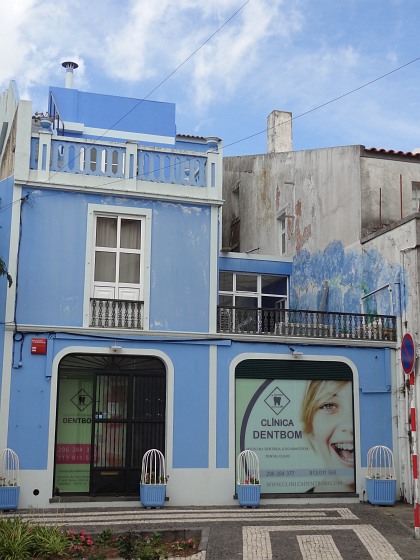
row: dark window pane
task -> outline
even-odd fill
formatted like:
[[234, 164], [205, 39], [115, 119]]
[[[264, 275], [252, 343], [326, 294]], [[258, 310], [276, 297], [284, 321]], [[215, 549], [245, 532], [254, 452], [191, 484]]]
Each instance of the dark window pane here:
[[241, 308], [257, 308], [258, 306], [258, 298], [238, 296], [235, 299], [235, 306]]
[[233, 306], [233, 296], [223, 295], [219, 295], [219, 305], [222, 306]]
[[286, 305], [286, 298], [272, 297], [262, 297], [262, 307], [265, 309], [285, 309]]
[[238, 291], [257, 292], [257, 276], [250, 275], [236, 274], [236, 290]]
[[220, 272], [219, 279], [219, 290], [222, 291], [232, 291], [233, 289], [233, 273], [229, 272]]
[[262, 275], [262, 294], [273, 294], [286, 295], [287, 291], [287, 278], [283, 276], [271, 275]]

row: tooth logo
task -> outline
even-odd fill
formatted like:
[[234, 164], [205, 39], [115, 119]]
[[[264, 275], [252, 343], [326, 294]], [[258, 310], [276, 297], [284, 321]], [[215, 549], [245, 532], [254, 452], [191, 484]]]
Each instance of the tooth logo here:
[[289, 398], [285, 395], [286, 394], [277, 387], [266, 397], [265, 402], [276, 415], [279, 415], [290, 402]]
[[92, 402], [92, 398], [90, 396], [84, 389], [80, 389], [74, 396], [71, 400], [72, 403], [81, 411], [85, 410]]

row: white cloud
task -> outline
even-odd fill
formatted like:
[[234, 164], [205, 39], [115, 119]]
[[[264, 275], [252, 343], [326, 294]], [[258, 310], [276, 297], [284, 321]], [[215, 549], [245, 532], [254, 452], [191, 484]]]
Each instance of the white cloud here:
[[[87, 75], [92, 76], [100, 70], [115, 82], [122, 81], [128, 85], [148, 82], [154, 86], [181, 64], [242, 6], [242, 0], [215, 0], [205, 3], [188, 0], [128, 0], [124, 2], [113, 0], [65, 0], [20, 0], [12, 4], [12, 9], [4, 11], [0, 32], [0, 47], [3, 52], [11, 52], [6, 61], [4, 57], [0, 69], [0, 88], [6, 87], [9, 80], [18, 77], [18, 87], [22, 97], [27, 97], [34, 88], [52, 83], [64, 85], [64, 71], [59, 64], [66, 58], [79, 62], [75, 84], [80, 89], [87, 89], [90, 85]], [[300, 28], [301, 16], [283, 0], [250, 0], [243, 9], [170, 79], [170, 87], [176, 88], [179, 100], [191, 109], [204, 110], [225, 96], [237, 94], [246, 81], [251, 82], [253, 73], [264, 60], [272, 39], [285, 41]]]
[[[155, 77], [161, 79], [181, 64], [241, 7], [241, 3], [236, 0], [217, 0], [207, 3], [198, 3], [192, 0], [180, 0], [176, 2], [169, 0], [139, 0], [131, 2], [124, 27], [107, 37], [106, 51], [109, 73], [115, 78], [134, 81]], [[296, 11], [287, 7], [288, 3], [281, 0], [251, 0], [233, 19], [192, 57], [172, 79], [178, 81], [188, 99], [188, 105], [193, 100], [196, 107], [202, 109], [223, 95], [237, 92], [241, 82], [264, 57], [263, 53], [273, 35], [284, 40], [300, 27], [300, 16]]]
[[194, 61], [193, 88], [195, 105], [199, 110], [203, 110], [211, 103], [223, 103], [225, 97], [240, 96], [244, 90], [259, 89], [263, 84], [259, 83], [260, 68], [266, 66], [270, 66], [271, 62], [282, 58], [282, 53], [294, 34], [300, 32], [302, 21], [302, 15], [286, 2], [278, 1], [277, 2], [261, 0], [247, 5], [237, 20], [233, 21], [214, 38], [197, 56]]
[[[28, 97], [31, 90], [42, 85], [46, 89], [49, 83], [65, 85], [65, 72], [61, 65], [62, 61], [70, 59], [78, 62], [80, 67], [77, 72], [78, 85], [81, 89], [86, 85], [85, 70], [85, 59], [101, 55], [100, 45], [104, 42], [102, 35], [107, 29], [107, 22], [115, 21], [115, 18], [103, 18], [104, 13], [111, 15], [115, 5], [113, 0], [103, 0], [97, 8], [84, 0], [69, 0], [57, 2], [56, 0], [20, 0], [9, 4], [7, 10], [3, 9], [0, 21], [0, 49], [2, 53], [8, 52], [8, 57], [2, 56], [0, 68], [0, 89], [6, 88], [10, 79], [17, 79], [18, 87], [21, 97]], [[30, 97], [34, 98], [33, 91]]]
[[36, 2], [35, 0], [22, 0], [18, 2], [10, 2], [6, 10], [3, 5], [2, 14], [0, 20], [0, 52], [2, 53], [0, 69], [0, 84], [4, 81], [17, 76], [21, 67], [22, 67], [28, 52], [34, 46], [26, 41], [23, 31], [24, 27], [30, 22], [31, 17], [31, 13]]
[[[34, 100], [34, 110], [45, 110], [48, 84], [65, 85], [65, 73], [60, 63], [68, 58], [80, 63], [74, 81], [75, 88], [119, 95], [144, 96], [187, 59], [192, 57], [150, 97], [177, 103], [177, 123], [183, 132], [208, 133], [234, 140], [263, 129], [267, 115], [274, 109], [290, 110], [297, 115], [355, 88], [409, 60], [416, 47], [416, 23], [411, 10], [398, 0], [387, 3], [385, 8], [367, 7], [371, 18], [366, 19], [362, 0], [334, 5], [310, 0], [250, 0], [236, 16], [193, 56], [192, 55], [246, 0], [213, 0], [207, 3], [191, 0], [28, 0], [9, 1], [0, 19], [0, 90], [6, 89], [10, 79], [16, 79], [21, 97]], [[346, 143], [346, 138], [368, 137], [367, 125], [377, 133], [377, 146], [385, 137], [387, 112], [397, 141], [405, 133], [418, 145], [413, 116], [418, 113], [417, 68], [413, 65], [386, 79], [306, 117], [309, 140], [305, 137], [305, 143], [319, 143], [319, 136], [311, 135], [313, 130], [330, 138], [324, 141]]]

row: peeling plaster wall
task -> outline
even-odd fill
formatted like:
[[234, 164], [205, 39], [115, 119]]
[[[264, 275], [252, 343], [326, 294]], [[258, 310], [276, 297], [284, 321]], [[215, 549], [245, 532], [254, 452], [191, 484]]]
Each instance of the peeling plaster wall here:
[[361, 227], [363, 236], [378, 230], [382, 227], [396, 222], [412, 213], [412, 181], [420, 182], [420, 161], [401, 156], [397, 159], [390, 156], [382, 156], [361, 157], [361, 186], [362, 206]]
[[303, 249], [311, 251], [325, 246], [333, 239], [340, 239], [346, 246], [356, 242], [360, 237], [361, 200], [360, 195], [360, 146], [342, 147], [261, 155], [224, 158], [224, 186], [223, 195], [224, 201], [223, 246], [229, 246], [231, 218], [239, 215], [241, 223], [241, 251], [254, 250], [257, 246], [259, 254], [280, 254], [280, 226], [278, 218], [285, 214], [287, 222], [287, 247], [286, 256], [291, 256]]
[[369, 254], [373, 251], [381, 254], [386, 261], [395, 263], [399, 266], [400, 277], [396, 279], [394, 290], [400, 290], [402, 300], [407, 302], [400, 315], [404, 332], [408, 329], [411, 334], [417, 338], [420, 334], [419, 285], [419, 250], [420, 228], [420, 219], [417, 215], [396, 227], [372, 237], [363, 243], [363, 250]]
[[[325, 281], [328, 281], [329, 289], [326, 305], [328, 311], [363, 312], [400, 315], [406, 310], [409, 290], [408, 286], [415, 286], [417, 280], [409, 275], [402, 265], [399, 250], [390, 251], [385, 242], [377, 242], [362, 246], [360, 241], [364, 232], [377, 230], [379, 222], [379, 188], [382, 188], [381, 224], [399, 221], [401, 213], [411, 214], [411, 181], [420, 180], [420, 165], [408, 157], [396, 159], [392, 156], [366, 151], [363, 146], [348, 146], [322, 149], [224, 158], [224, 172], [223, 247], [229, 246], [231, 217], [240, 217], [240, 250], [264, 254], [281, 254], [279, 217], [286, 216], [287, 234], [287, 256], [293, 257], [290, 302], [292, 308], [319, 309]], [[411, 236], [404, 230], [394, 241], [396, 247], [407, 246], [406, 238]], [[407, 291], [399, 296], [396, 283], [399, 276], [407, 282]], [[386, 285], [390, 286], [373, 297], [364, 298], [367, 294]], [[402, 208], [400, 204], [400, 173], [403, 185]]]
[[[410, 218], [403, 220], [395, 226], [381, 231], [362, 241], [363, 250], [368, 254], [375, 252], [379, 253], [389, 262], [399, 263], [400, 275], [396, 277], [393, 290], [396, 295], [400, 294], [401, 301], [406, 303], [399, 316], [398, 326], [400, 334], [411, 333], [417, 346], [420, 332], [419, 307], [419, 261], [420, 217], [416, 214]], [[395, 356], [395, 370], [393, 386], [394, 396], [397, 403], [395, 414], [401, 461], [401, 485], [404, 490], [404, 496], [411, 504], [412, 498], [412, 484], [410, 442], [411, 429], [409, 416], [411, 398], [410, 391], [406, 384], [407, 378], [401, 363], [401, 351], [396, 351]], [[414, 397], [415, 402], [420, 403], [420, 386], [417, 382]]]

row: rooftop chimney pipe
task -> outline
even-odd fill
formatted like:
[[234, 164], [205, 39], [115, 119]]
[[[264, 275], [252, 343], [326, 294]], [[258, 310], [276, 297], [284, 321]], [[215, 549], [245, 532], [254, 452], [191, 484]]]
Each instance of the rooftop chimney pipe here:
[[78, 68], [78, 64], [74, 62], [68, 61], [62, 63], [62, 67], [66, 68], [66, 88], [71, 89], [72, 89], [73, 85], [73, 70]]

